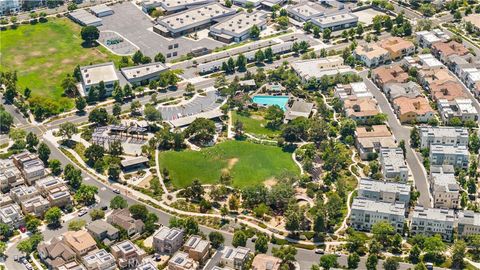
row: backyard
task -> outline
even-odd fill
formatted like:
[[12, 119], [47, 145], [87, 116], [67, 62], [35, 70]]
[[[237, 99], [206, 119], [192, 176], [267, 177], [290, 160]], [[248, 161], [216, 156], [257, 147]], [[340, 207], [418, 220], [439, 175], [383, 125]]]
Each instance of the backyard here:
[[1, 71], [8, 70], [17, 70], [19, 91], [23, 91], [27, 87], [32, 90], [31, 102], [43, 104], [58, 112], [73, 108], [73, 100], [62, 96], [63, 90], [60, 85], [67, 73], [72, 73], [77, 64], [84, 65], [116, 60], [120, 57], [110, 54], [104, 47], [88, 48], [82, 47], [82, 40], [80, 36], [81, 27], [65, 18], [51, 19], [47, 22], [33, 25], [21, 25], [14, 29], [10, 29], [0, 32], [0, 38], [1, 42], [0, 51], [2, 58]]
[[244, 131], [251, 134], [256, 135], [265, 136], [271, 138], [277, 137], [281, 131], [272, 129], [266, 127], [268, 121], [263, 118], [264, 111], [260, 110], [256, 112], [251, 112], [250, 116], [242, 115], [234, 111], [232, 113], [233, 122], [238, 121], [243, 122]]
[[188, 150], [184, 151], [171, 151], [159, 153], [159, 161], [161, 169], [168, 168], [173, 185], [178, 188], [186, 187], [191, 183], [193, 179], [198, 179], [204, 184], [217, 183], [223, 171], [229, 171], [233, 181], [233, 186], [238, 187], [243, 187], [260, 183], [280, 175], [286, 171], [299, 173], [299, 169], [292, 160], [290, 152], [285, 152], [281, 148], [274, 146], [270, 146], [241, 141], [227, 141], [208, 148], [197, 151]]

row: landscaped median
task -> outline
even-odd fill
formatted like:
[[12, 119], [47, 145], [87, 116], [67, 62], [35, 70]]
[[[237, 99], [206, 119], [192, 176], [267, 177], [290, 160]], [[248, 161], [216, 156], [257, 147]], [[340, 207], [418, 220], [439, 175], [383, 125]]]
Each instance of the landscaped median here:
[[286, 172], [292, 172], [299, 175], [299, 169], [295, 164], [291, 156], [291, 152], [284, 151], [282, 148], [275, 146], [270, 146], [242, 141], [227, 141], [199, 151], [186, 150], [182, 151], [173, 151], [161, 152], [159, 155], [159, 162], [161, 170], [165, 168], [169, 171], [172, 184], [177, 188], [182, 188], [187, 186], [191, 183], [193, 179], [199, 179], [202, 184], [210, 184], [217, 183], [223, 171], [228, 171], [232, 178], [233, 186], [241, 188], [246, 186], [258, 184], [275, 178]]

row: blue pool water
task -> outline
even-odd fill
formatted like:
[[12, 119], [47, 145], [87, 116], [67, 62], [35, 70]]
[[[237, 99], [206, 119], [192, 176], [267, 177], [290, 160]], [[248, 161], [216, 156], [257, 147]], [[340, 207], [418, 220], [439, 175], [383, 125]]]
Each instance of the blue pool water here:
[[279, 106], [282, 110], [286, 110], [286, 105], [290, 97], [286, 96], [266, 96], [258, 95], [253, 97], [253, 102], [261, 105], [270, 106], [275, 105]]

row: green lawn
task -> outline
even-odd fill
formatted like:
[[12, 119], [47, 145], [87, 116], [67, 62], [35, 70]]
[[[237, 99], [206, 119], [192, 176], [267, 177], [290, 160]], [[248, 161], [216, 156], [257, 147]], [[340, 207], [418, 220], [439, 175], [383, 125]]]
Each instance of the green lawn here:
[[251, 115], [247, 117], [238, 113], [234, 111], [232, 113], [233, 122], [238, 120], [243, 123], [245, 132], [250, 133], [256, 135], [261, 135], [266, 136], [272, 138], [277, 137], [280, 133], [280, 131], [266, 128], [267, 122], [263, 117], [262, 111], [256, 112], [251, 112]]
[[21, 25], [16, 29], [10, 29], [0, 32], [0, 49], [1, 61], [0, 70], [16, 70], [18, 77], [18, 86], [22, 92], [26, 86], [32, 90], [32, 97], [30, 101], [42, 103], [48, 106], [52, 106], [59, 111], [72, 108], [74, 104], [73, 100], [62, 96], [63, 90], [60, 85], [67, 73], [72, 73], [75, 65], [86, 65], [92, 63], [98, 63], [120, 59], [110, 53], [103, 47], [89, 48], [82, 47], [82, 40], [80, 36], [81, 27], [68, 19], [62, 18], [60, 19], [51, 19], [47, 22], [33, 25]]
[[227, 141], [214, 146], [197, 151], [186, 150], [177, 152], [173, 151], [164, 152], [160, 153], [159, 158], [161, 169], [166, 168], [169, 170], [173, 185], [180, 188], [189, 185], [193, 179], [198, 178], [203, 184], [209, 184], [217, 182], [223, 170], [229, 170], [233, 179], [233, 185], [237, 187], [242, 187], [261, 183], [270, 178], [277, 176], [286, 171], [299, 173], [299, 169], [293, 161], [289, 152], [284, 152], [280, 147], [263, 145], [242, 141]]

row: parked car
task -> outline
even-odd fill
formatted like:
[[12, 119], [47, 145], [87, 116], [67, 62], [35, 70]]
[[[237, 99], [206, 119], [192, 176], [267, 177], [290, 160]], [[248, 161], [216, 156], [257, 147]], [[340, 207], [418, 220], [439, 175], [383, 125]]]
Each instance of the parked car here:
[[315, 253], [318, 254], [325, 254], [325, 251], [323, 249], [317, 248], [319, 249], [315, 249]]
[[108, 210], [108, 206], [104, 205], [106, 206], [102, 206], [101, 209], [102, 210], [104, 211]]
[[114, 189], [113, 192], [117, 194], [120, 194], [120, 190], [118, 189]]
[[78, 216], [80, 217], [85, 215], [86, 213], [87, 215], [87, 210], [85, 209], [83, 209], [79, 211]]

